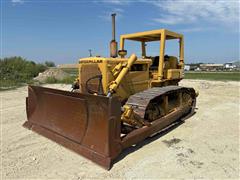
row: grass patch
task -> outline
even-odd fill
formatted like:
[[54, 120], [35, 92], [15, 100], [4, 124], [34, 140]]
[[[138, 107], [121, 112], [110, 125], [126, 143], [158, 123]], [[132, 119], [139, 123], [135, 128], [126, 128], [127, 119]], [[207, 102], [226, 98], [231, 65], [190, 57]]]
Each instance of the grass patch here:
[[21, 86], [22, 86], [28, 83], [31, 83], [33, 78], [35, 77], [41, 72], [45, 71], [47, 68], [47, 66], [43, 64], [39, 64], [32, 61], [27, 60], [21, 57], [8, 57], [10, 58], [6, 58], [0, 59], [0, 90], [4, 90], [11, 89]]
[[240, 72], [185, 72], [184, 77], [184, 79], [195, 79], [208, 80], [225, 81], [240, 81]]

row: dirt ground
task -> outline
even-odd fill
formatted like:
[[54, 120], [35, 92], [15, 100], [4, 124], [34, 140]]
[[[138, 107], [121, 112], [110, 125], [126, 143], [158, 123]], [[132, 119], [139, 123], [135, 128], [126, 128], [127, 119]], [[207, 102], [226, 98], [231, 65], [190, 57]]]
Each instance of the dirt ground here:
[[[196, 114], [187, 120], [182, 124], [166, 134], [161, 134], [148, 139], [141, 143], [137, 146], [126, 150], [121, 156], [117, 163], [115, 163], [110, 171], [106, 171], [97, 165], [49, 140], [26, 129], [21, 126], [26, 119], [25, 104], [25, 98], [27, 94], [27, 88], [23, 87], [13, 90], [0, 92], [1, 98], [1, 168], [0, 170], [2, 179], [46, 179], [51, 178], [58, 179], [111, 178], [136, 178], [140, 179], [151, 178], [223, 178], [239, 179], [239, 146], [240, 94], [240, 82], [223, 82], [196, 80], [183, 80], [181, 84], [183, 86], [193, 87], [200, 92], [197, 102], [197, 107]], [[64, 85], [50, 85], [56, 88], [70, 89], [70, 86]]]

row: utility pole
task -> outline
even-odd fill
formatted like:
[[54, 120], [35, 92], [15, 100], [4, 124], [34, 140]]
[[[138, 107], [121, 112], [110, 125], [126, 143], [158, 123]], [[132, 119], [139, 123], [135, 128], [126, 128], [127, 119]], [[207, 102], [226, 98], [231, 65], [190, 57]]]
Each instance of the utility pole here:
[[89, 57], [92, 57], [92, 50], [91, 49], [87, 50], [89, 51]]

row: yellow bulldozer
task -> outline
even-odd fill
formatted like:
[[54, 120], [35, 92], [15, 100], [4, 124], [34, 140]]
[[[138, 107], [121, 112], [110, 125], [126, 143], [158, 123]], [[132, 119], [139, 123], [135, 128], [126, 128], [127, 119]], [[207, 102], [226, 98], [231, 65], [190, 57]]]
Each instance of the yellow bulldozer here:
[[[77, 80], [73, 85], [72, 91], [66, 91], [36, 86], [29, 86], [26, 101], [27, 120], [24, 124], [24, 127], [28, 128], [80, 154], [107, 169], [111, 168], [112, 163], [124, 149], [136, 144], [148, 137], [161, 131], [176, 122], [193, 114], [195, 109], [197, 94], [193, 88], [190, 88], [178, 86], [179, 81], [183, 79], [184, 55], [184, 39], [182, 34], [177, 33], [164, 29], [155, 30], [123, 35], [120, 36], [120, 51], [117, 50], [117, 43], [115, 39], [115, 14], [112, 15], [113, 37], [110, 46], [110, 57], [87, 57], [79, 60], [79, 75]], [[139, 42], [142, 51], [141, 58], [137, 58], [134, 53], [127, 59], [127, 51], [124, 46], [126, 40]], [[165, 54], [165, 46], [166, 40], [179, 39], [179, 58]], [[147, 56], [146, 43], [154, 42], [160, 41], [160, 53], [155, 56]]]

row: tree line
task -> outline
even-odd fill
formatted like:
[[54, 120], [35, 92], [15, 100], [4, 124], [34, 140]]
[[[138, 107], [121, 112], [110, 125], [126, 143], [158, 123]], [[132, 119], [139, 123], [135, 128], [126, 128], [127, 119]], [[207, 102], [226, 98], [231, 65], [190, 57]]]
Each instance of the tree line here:
[[54, 62], [50, 61], [46, 61], [45, 63], [35, 63], [34, 61], [30, 61], [25, 59], [24, 58], [15, 56], [16, 57], [8, 57], [1, 59], [0, 60], [0, 79], [1, 77], [0, 84], [0, 89], [6, 88], [9, 87], [15, 87], [24, 83], [30, 83], [34, 77], [36, 77], [39, 73], [44, 71], [49, 67], [53, 67], [55, 66]]

